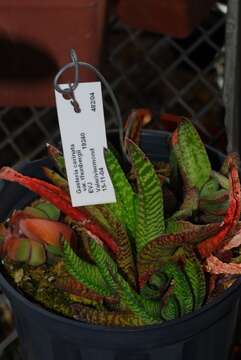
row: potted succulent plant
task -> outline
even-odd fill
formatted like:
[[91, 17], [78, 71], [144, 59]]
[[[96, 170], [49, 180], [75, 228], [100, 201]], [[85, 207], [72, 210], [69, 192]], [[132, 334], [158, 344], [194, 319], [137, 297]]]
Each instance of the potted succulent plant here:
[[[206, 150], [191, 122], [184, 119], [172, 135], [170, 152], [168, 157], [167, 134], [146, 131], [142, 137], [142, 145], [155, 162], [151, 162], [135, 142], [126, 138], [125, 143], [131, 166], [129, 171], [124, 171], [114, 150], [105, 150], [106, 163], [116, 192], [117, 203], [76, 208], [71, 207], [63, 155], [55, 147], [48, 146], [49, 155], [54, 161], [55, 167], [50, 166], [50, 160], [45, 160], [22, 167], [25, 175], [13, 169], [5, 167], [0, 170], [0, 178], [11, 182], [3, 185], [1, 192], [1, 220], [1, 253], [2, 260], [0, 282], [9, 297], [15, 311], [16, 323], [26, 359], [123, 359], [157, 359], [165, 356], [174, 359], [212, 359], [216, 357], [227, 359], [235, 322], [240, 291], [240, 282], [237, 278], [241, 271], [240, 246], [240, 187], [237, 156], [233, 154], [227, 156], [220, 169], [213, 170]], [[43, 166], [45, 177], [48, 181], [39, 178], [39, 167]], [[217, 164], [218, 156], [213, 150], [211, 154]], [[31, 191], [24, 190], [17, 183]]]
[[117, 12], [121, 19], [130, 25], [136, 27], [149, 31], [167, 34], [174, 37], [187, 37], [193, 30], [197, 26], [205, 19], [216, 0], [142, 0], [141, 2], [137, 0], [117, 0]]

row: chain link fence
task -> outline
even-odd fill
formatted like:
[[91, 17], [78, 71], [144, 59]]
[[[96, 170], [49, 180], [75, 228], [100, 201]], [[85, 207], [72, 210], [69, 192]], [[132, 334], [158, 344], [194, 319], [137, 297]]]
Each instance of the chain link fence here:
[[[223, 121], [224, 117], [224, 110], [222, 100], [222, 91], [224, 60], [224, 51], [225, 17], [224, 13], [216, 8], [212, 12], [206, 22], [199, 26], [190, 37], [183, 40], [179, 40], [157, 34], [132, 29], [122, 23], [115, 17], [110, 17], [105, 38], [101, 71], [110, 83], [115, 92], [121, 108], [124, 120], [132, 108], [147, 107], [153, 111], [154, 119], [150, 126], [156, 129], [161, 129], [160, 114], [167, 112], [191, 117], [205, 138], [206, 142], [224, 150], [226, 145], [226, 139]], [[40, 108], [30, 107], [28, 108], [0, 108], [0, 148], [1, 154], [0, 165], [7, 164], [12, 165], [26, 158], [35, 158], [45, 154], [45, 142], [57, 143], [59, 139], [59, 132], [55, 108]], [[116, 127], [112, 106], [106, 93], [104, 91], [104, 98], [107, 128]]]

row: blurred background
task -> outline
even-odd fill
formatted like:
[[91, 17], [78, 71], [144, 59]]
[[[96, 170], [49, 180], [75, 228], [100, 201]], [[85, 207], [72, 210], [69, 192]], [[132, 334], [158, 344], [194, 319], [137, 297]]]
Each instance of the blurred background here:
[[[77, 52], [79, 59], [97, 66], [109, 82], [114, 91], [119, 102], [124, 123], [132, 109], [143, 108], [150, 108], [154, 119], [146, 126], [155, 129], [173, 130], [173, 118], [167, 114], [186, 116], [193, 120], [206, 143], [226, 153], [228, 147], [239, 151], [239, 140], [238, 122], [239, 110], [237, 101], [239, 85], [238, 61], [239, 25], [238, 19], [241, 14], [239, 0], [220, 1], [208, 0], [119, 0], [115, 1], [97, 0], [42, 0], [40, 5], [37, 1], [0, 0], [0, 152], [0, 165], [14, 165], [25, 159], [32, 159], [46, 155], [45, 143], [59, 143], [59, 129], [54, 101], [53, 78], [61, 66], [69, 62], [69, 49], [73, 47]], [[4, 295], [0, 293], [0, 359], [20, 359], [17, 341], [10, 307]], [[116, 128], [115, 117], [110, 99], [103, 88], [106, 124], [107, 129]], [[95, 80], [94, 75], [80, 69], [81, 81]], [[237, 336], [232, 359], [238, 359], [240, 350]], [[74, 79], [74, 74], [70, 71], [62, 81], [70, 81]]]

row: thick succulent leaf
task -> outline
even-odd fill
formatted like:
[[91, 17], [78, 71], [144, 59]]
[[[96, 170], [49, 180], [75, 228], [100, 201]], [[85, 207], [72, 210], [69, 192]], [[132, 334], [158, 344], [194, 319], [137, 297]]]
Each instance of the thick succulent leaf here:
[[36, 241], [30, 240], [31, 248], [31, 250], [30, 255], [28, 260], [28, 264], [32, 266], [38, 266], [43, 265], [46, 261], [46, 253], [45, 249], [43, 245]]
[[102, 240], [112, 251], [116, 253], [118, 252], [118, 248], [111, 235], [100, 225], [95, 223], [91, 217], [85, 211], [80, 208], [76, 208], [72, 207], [70, 200], [69, 195], [59, 188], [54, 185], [38, 179], [25, 176], [11, 168], [7, 167], [3, 167], [0, 171], [0, 178], [6, 180], [18, 183], [33, 191], [43, 198], [50, 202], [58, 208], [66, 215], [70, 217], [75, 221], [76, 221], [82, 226], [90, 233], [94, 236], [96, 236]]
[[195, 188], [190, 188], [186, 187], [184, 193], [184, 199], [182, 204], [181, 205], [180, 209], [182, 210], [186, 209], [190, 209], [193, 211], [197, 209], [198, 207], [199, 197], [199, 193], [197, 189]]
[[205, 196], [201, 196], [199, 204], [199, 209], [205, 213], [208, 214], [219, 216], [221, 216], [225, 215], [229, 205], [229, 192], [226, 190], [222, 189]]
[[221, 249], [225, 245], [225, 241], [230, 234], [236, 229], [240, 216], [240, 184], [237, 165], [233, 162], [230, 162], [229, 165], [230, 169], [229, 178], [230, 191], [229, 196], [229, 206], [224, 217], [224, 220], [220, 227], [220, 229], [217, 234], [208, 238], [198, 245], [198, 249], [202, 257], [209, 257], [212, 253]]
[[75, 278], [79, 282], [91, 290], [92, 290], [98, 294], [104, 296], [112, 296], [113, 294], [112, 290], [109, 288], [100, 271], [96, 265], [93, 265], [83, 260], [79, 257], [74, 252], [66, 241], [64, 241], [63, 252], [63, 256], [64, 262], [67, 272]]
[[[95, 221], [104, 226], [109, 232], [113, 232], [112, 224], [110, 222], [106, 214], [108, 214], [108, 216], [111, 216], [111, 211], [104, 205], [93, 205], [89, 206], [86, 206], [85, 209], [91, 216], [91, 217], [95, 219]], [[104, 212], [105, 210], [105, 214]]]
[[201, 206], [202, 204], [206, 205], [205, 204], [209, 205], [210, 204], [214, 204], [216, 203], [221, 204], [226, 200], [227, 200], [229, 196], [229, 192], [226, 190], [222, 189], [215, 192], [213, 192], [207, 195], [202, 195], [200, 198], [200, 202]]
[[27, 208], [26, 206], [22, 212], [28, 216], [29, 217], [33, 218], [37, 218], [48, 219], [49, 218], [46, 213], [40, 210], [41, 209], [36, 209], [35, 207], [31, 206], [27, 206]]
[[[221, 204], [205, 204], [204, 206], [203, 202], [200, 207], [200, 210], [206, 215], [212, 215], [223, 218], [228, 208], [229, 204], [228, 199]], [[217, 221], [219, 221], [218, 219]], [[210, 222], [212, 222], [211, 220]]]
[[196, 254], [187, 253], [189, 254], [185, 254], [185, 260], [184, 258], [183, 268], [186, 275], [190, 283], [191, 287], [194, 297], [194, 309], [199, 309], [203, 304], [206, 294], [206, 281], [203, 269], [201, 264], [195, 255]]
[[136, 272], [132, 250], [131, 245], [126, 228], [124, 224], [118, 220], [118, 217], [114, 216], [112, 211], [108, 205], [101, 205], [89, 206], [85, 207], [86, 211], [90, 214], [92, 218], [109, 232], [112, 236], [119, 248], [119, 250], [116, 255], [115, 259], [119, 267], [131, 284], [135, 287], [136, 281]]
[[238, 167], [239, 167], [240, 161], [239, 155], [238, 154], [233, 152], [234, 153], [230, 153], [226, 156], [224, 161], [220, 169], [220, 173], [226, 177], [228, 177], [229, 173], [229, 166], [230, 162], [233, 162]]
[[[197, 229], [201, 230], [202, 229], [202, 225], [198, 225], [194, 224], [189, 221], [182, 221], [184, 220], [176, 221], [172, 219], [174, 218], [169, 218], [171, 219], [167, 219], [166, 224], [166, 233], [169, 234], [181, 233], [185, 231], [191, 230], [195, 230]], [[218, 224], [217, 225], [218, 227]]]
[[62, 175], [66, 178], [67, 178], [65, 163], [65, 161], [62, 153], [55, 147], [53, 145], [47, 144], [47, 147], [48, 153], [53, 160], [57, 168]]
[[207, 196], [213, 193], [214, 192], [218, 191], [219, 187], [219, 183], [217, 179], [216, 178], [212, 176], [212, 171], [211, 173], [211, 177], [203, 187], [201, 190], [200, 194], [201, 198], [203, 196]]
[[130, 326], [142, 326], [146, 324], [138, 317], [134, 315], [130, 312], [113, 312], [106, 310], [99, 310], [79, 304], [73, 304], [72, 307], [74, 314], [75, 319], [83, 321], [97, 325], [114, 326], [119, 326], [123, 327]]
[[13, 235], [8, 235], [4, 241], [3, 246], [2, 255], [6, 256], [10, 259], [16, 262], [23, 262], [32, 266], [38, 266], [43, 265], [46, 261], [46, 252], [44, 246], [38, 242], [21, 237], [19, 238]]
[[[113, 236], [119, 249], [118, 253], [115, 256], [115, 260], [119, 268], [124, 276], [135, 289], [136, 287], [136, 280], [137, 278], [136, 267], [131, 244], [125, 227], [115, 218], [111, 214], [108, 209], [104, 208], [103, 213], [108, 221], [112, 228]], [[111, 232], [111, 228], [109, 231]]]
[[136, 109], [132, 111], [129, 115], [125, 125], [125, 129], [124, 146], [126, 142], [125, 140], [129, 138], [130, 139], [137, 144], [139, 144], [141, 131], [142, 127], [147, 125], [151, 120], [152, 119], [152, 115], [149, 109], [141, 108], [140, 109]]
[[172, 216], [172, 218], [176, 220], [176, 221], [189, 218], [194, 214], [192, 213], [198, 209], [199, 201], [199, 191], [195, 188], [189, 188], [187, 185], [184, 190], [184, 198], [179, 210], [175, 212]]
[[55, 279], [54, 283], [53, 283], [55, 287], [68, 293], [71, 295], [73, 300], [79, 302], [86, 304], [93, 304], [99, 308], [101, 308], [104, 300], [111, 304], [118, 304], [118, 299], [114, 297], [105, 297], [96, 293], [95, 291], [91, 290], [81, 283], [78, 282], [74, 277], [70, 276], [66, 269], [63, 259], [61, 259], [53, 264], [50, 269]]
[[199, 221], [203, 224], [220, 223], [223, 221], [224, 216], [222, 215], [215, 215], [207, 213], [204, 213], [206, 214], [202, 214], [199, 218]]
[[222, 251], [225, 251], [233, 249], [238, 247], [241, 246], [241, 232], [240, 225], [239, 223], [239, 228], [237, 230], [236, 234], [230, 238], [227, 242], [227, 244], [223, 247]]
[[162, 295], [167, 288], [169, 283], [167, 278], [164, 273], [155, 272], [150, 278], [143, 288], [141, 288], [141, 294], [144, 298], [149, 299], [156, 300], [160, 300], [162, 296]]
[[177, 299], [175, 295], [171, 294], [166, 301], [162, 307], [161, 311], [161, 315], [163, 319], [167, 321], [169, 320], [173, 320], [179, 317], [180, 315], [179, 305]]
[[68, 181], [63, 177], [53, 170], [46, 167], [43, 167], [43, 169], [44, 173], [51, 182], [62, 189], [66, 192], [68, 193], [69, 191]]
[[241, 274], [241, 264], [237, 263], [225, 263], [220, 260], [216, 257], [212, 255], [206, 259], [206, 271], [212, 274], [218, 275], [223, 274], [236, 275]]
[[218, 182], [221, 187], [222, 188], [226, 190], [229, 190], [229, 181], [227, 177], [220, 173], [213, 170], [211, 173], [212, 178], [216, 180], [217, 182], [218, 180]]
[[[220, 229], [220, 224], [196, 225], [186, 222], [179, 222], [179, 227], [183, 226], [184, 231], [168, 234], [164, 234], [153, 240], [148, 243], [141, 251], [138, 256], [137, 263], [138, 261], [138, 269], [141, 279], [146, 272], [152, 273], [153, 271], [157, 270], [160, 263], [168, 261], [173, 253], [172, 251], [175, 250], [175, 247], [184, 245], [189, 244], [195, 244], [207, 238], [212, 234], [216, 234]], [[168, 251], [165, 255], [165, 248]]]
[[47, 215], [48, 219], [56, 221], [59, 220], [60, 214], [60, 210], [52, 204], [50, 202], [42, 201], [38, 201], [32, 205], [34, 208], [43, 212]]
[[120, 302], [126, 306], [130, 311], [142, 320], [146, 324], [150, 324], [160, 320], [160, 313], [158, 314], [157, 303], [149, 301], [151, 302], [146, 301], [139, 296], [131, 287], [126, 280], [122, 277], [118, 271], [117, 265], [104, 248], [93, 240], [90, 240], [91, 253], [98, 266], [103, 277], [110, 288], [114, 291], [119, 294]]
[[171, 218], [176, 221], [182, 221], [187, 220], [193, 216], [193, 209], [191, 208], [184, 208], [186, 209], [179, 210], [174, 213]]
[[[136, 285], [136, 279], [137, 277], [136, 272], [136, 268], [132, 251], [131, 245], [125, 226], [120, 223], [113, 215], [109, 209], [104, 205], [96, 206], [86, 207], [88, 212], [90, 209], [90, 214], [95, 218], [98, 223], [99, 221], [114, 238], [119, 249], [118, 253], [115, 256], [115, 260], [119, 268], [124, 276], [135, 289]], [[79, 224], [73, 224], [76, 231], [82, 235], [85, 234], [85, 230], [77, 225]]]
[[41, 242], [41, 243], [55, 246], [60, 248], [60, 239], [62, 235], [68, 241], [73, 243], [74, 235], [72, 229], [67, 225], [63, 223], [55, 221], [43, 219], [34, 219], [30, 218], [28, 219], [22, 219], [19, 223], [19, 227], [22, 233], [30, 239]]
[[55, 285], [57, 288], [62, 290], [68, 293], [79, 297], [83, 299], [93, 300], [95, 303], [97, 302], [101, 303], [106, 298], [102, 296], [97, 294], [96, 293], [77, 281], [76, 279], [71, 276], [66, 276], [63, 278], [57, 278]]
[[117, 218], [125, 223], [129, 231], [130, 231], [133, 236], [135, 232], [136, 216], [136, 195], [133, 190], [127, 179], [125, 174], [120, 165], [118, 161], [114, 155], [108, 148], [105, 152], [105, 157], [106, 163], [116, 194], [117, 204], [110, 204], [109, 207], [114, 213]]
[[143, 299], [135, 292], [133, 290], [125, 280], [117, 274], [114, 275], [115, 280], [119, 285], [119, 292], [123, 303], [137, 316], [146, 324], [150, 324], [159, 323], [161, 319], [160, 318], [160, 310], [158, 314], [157, 304], [152, 303], [148, 303], [147, 300]]
[[194, 306], [194, 301], [192, 291], [187, 278], [185, 274], [183, 273], [179, 267], [179, 266], [174, 263], [167, 263], [162, 269], [162, 271], [166, 274], [169, 279], [169, 280], [173, 282], [172, 286], [173, 290], [173, 295], [175, 295], [178, 301], [180, 309], [180, 314], [183, 315], [188, 313], [192, 311]]
[[[112, 274], [114, 273], [118, 273], [118, 269], [117, 265], [107, 252], [103, 247], [102, 245], [96, 243], [96, 241], [90, 238], [89, 241], [89, 245], [90, 253], [92, 258], [96, 264], [103, 278], [108, 285], [109, 288], [111, 289], [113, 293], [117, 293], [118, 287], [118, 286], [114, 280]], [[109, 268], [109, 267], [111, 267], [111, 273]]]
[[52, 204], [50, 202], [42, 200], [43, 199], [39, 199], [35, 201], [31, 204], [32, 205], [24, 208], [23, 212], [28, 215], [32, 218], [40, 218], [44, 219], [55, 220], [55, 221], [59, 220], [60, 214], [60, 210]]
[[45, 245], [46, 250], [53, 255], [58, 257], [62, 258], [62, 256], [63, 254], [61, 249], [59, 249], [61, 248], [53, 245]]
[[150, 240], [165, 232], [165, 227], [163, 205], [163, 195], [159, 179], [155, 172], [154, 167], [137, 145], [136, 145], [130, 141], [128, 143], [128, 151], [135, 171], [138, 187], [137, 223], [135, 240], [136, 238], [136, 245], [138, 253]]
[[184, 183], [199, 190], [201, 190], [204, 185], [209, 179], [211, 172], [211, 165], [205, 148], [203, 144], [197, 131], [193, 125], [189, 120], [183, 119], [183, 122], [179, 125], [177, 129], [173, 134], [172, 139], [172, 143], [181, 173], [184, 178]]

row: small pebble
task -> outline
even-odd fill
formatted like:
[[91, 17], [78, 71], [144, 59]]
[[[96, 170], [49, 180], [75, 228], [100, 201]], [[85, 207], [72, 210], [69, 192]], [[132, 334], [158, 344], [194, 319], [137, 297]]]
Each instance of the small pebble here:
[[21, 282], [24, 276], [24, 272], [22, 268], [18, 269], [16, 272], [15, 270], [14, 276], [14, 280], [17, 284]]

